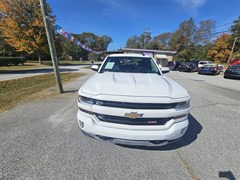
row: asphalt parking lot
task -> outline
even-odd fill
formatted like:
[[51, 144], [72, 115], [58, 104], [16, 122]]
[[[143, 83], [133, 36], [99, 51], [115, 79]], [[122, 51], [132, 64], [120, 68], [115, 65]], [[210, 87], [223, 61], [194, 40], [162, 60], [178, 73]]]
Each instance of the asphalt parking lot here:
[[0, 179], [172, 179], [240, 179], [240, 157], [239, 155], [240, 145], [239, 141], [240, 137], [240, 81], [236, 80], [224, 79], [221, 75], [217, 76], [208, 76], [191, 73], [170, 72], [167, 76], [175, 80], [187, 89], [191, 96], [191, 109], [189, 117], [190, 123], [189, 128], [183, 139], [175, 144], [163, 147], [154, 148], [134, 147], [120, 146], [95, 140], [85, 136], [81, 133], [76, 120], [77, 106], [77, 90], [86, 80], [90, 74], [80, 78], [76, 81], [65, 85], [64, 88], [67, 92], [61, 95], [31, 102], [27, 104], [19, 106], [5, 113], [0, 114]]

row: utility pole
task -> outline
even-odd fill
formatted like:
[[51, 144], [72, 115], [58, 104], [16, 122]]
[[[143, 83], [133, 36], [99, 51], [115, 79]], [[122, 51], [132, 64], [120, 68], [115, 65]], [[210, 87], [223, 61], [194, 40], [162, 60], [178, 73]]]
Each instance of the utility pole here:
[[236, 42], [239, 37], [235, 37], [234, 40], [234, 41], [231, 51], [228, 62], [228, 64], [230, 64], [233, 52]]
[[149, 28], [147, 26], [144, 30], [144, 47], [143, 48], [145, 49], [147, 38], [146, 36], [150, 33], [149, 30]]
[[46, 0], [40, 0], [40, 4], [43, 16], [43, 19], [46, 31], [47, 38], [49, 46], [52, 62], [54, 70], [55, 76], [56, 81], [59, 93], [64, 93], [62, 83], [58, 66], [58, 61], [56, 51], [55, 44], [53, 39], [53, 35], [49, 20], [49, 16], [48, 18], [47, 15]]

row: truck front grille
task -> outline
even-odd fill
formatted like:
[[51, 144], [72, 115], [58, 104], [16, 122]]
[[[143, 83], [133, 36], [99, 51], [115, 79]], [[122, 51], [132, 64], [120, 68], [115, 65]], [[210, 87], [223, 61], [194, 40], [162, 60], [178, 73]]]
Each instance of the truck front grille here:
[[96, 100], [96, 105], [103, 106], [119, 108], [134, 109], [171, 109], [176, 107], [177, 103], [137, 103], [121, 102], [105, 101], [100, 100]]
[[99, 114], [95, 114], [99, 120], [104, 122], [120, 124], [133, 125], [164, 125], [169, 121], [173, 118], [138, 118], [134, 119], [126, 117], [114, 116], [105, 115]]

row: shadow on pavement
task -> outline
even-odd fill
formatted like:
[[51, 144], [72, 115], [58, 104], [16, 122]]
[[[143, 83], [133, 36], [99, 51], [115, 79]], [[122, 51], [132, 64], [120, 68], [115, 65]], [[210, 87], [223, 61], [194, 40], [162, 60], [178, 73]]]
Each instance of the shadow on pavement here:
[[155, 147], [137, 146], [122, 145], [118, 145], [118, 146], [135, 149], [150, 150], [156, 151], [158, 150], [162, 151], [173, 150], [178, 149], [178, 148], [186, 146], [190, 144], [196, 140], [197, 140], [198, 134], [200, 134], [202, 127], [200, 123], [199, 123], [190, 113], [188, 117], [189, 119], [189, 126], [187, 131], [183, 137], [178, 141], [174, 143], [164, 146]]
[[74, 93], [78, 92], [78, 89], [74, 90], [67, 90], [63, 92], [65, 93]]
[[228, 77], [223, 78], [229, 80], [235, 81], [233, 80], [240, 80], [240, 77], [230, 77], [232, 78]]
[[63, 67], [72, 66], [91, 66], [93, 64], [89, 63], [90, 64], [85, 63], [87, 64], [60, 64], [59, 67]]
[[223, 171], [225, 172], [220, 171], [219, 173], [219, 177], [222, 178], [230, 180], [236, 180], [236, 179], [231, 171]]

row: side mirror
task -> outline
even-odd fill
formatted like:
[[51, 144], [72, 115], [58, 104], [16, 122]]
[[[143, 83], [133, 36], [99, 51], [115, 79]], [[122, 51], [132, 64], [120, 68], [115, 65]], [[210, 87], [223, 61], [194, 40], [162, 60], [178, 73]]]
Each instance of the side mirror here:
[[98, 71], [99, 67], [98, 65], [92, 65], [91, 68], [93, 71]]
[[171, 72], [170, 71], [169, 67], [162, 67], [161, 70], [163, 74], [167, 73]]

